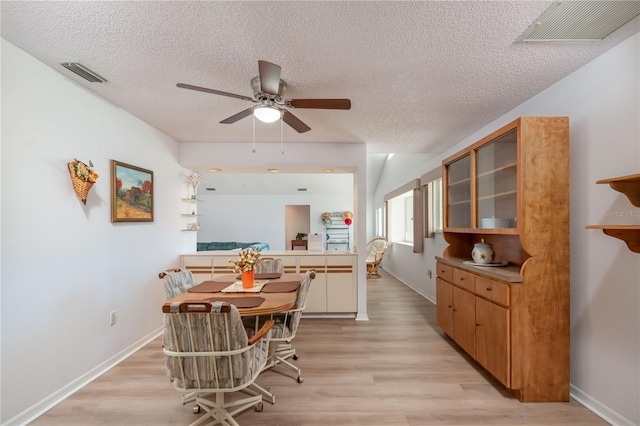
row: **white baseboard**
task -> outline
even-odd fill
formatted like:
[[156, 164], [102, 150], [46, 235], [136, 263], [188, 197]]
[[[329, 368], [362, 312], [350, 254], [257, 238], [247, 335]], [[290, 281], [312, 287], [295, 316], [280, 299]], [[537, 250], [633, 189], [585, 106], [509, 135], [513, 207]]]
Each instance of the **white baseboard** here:
[[401, 277], [397, 275], [393, 272], [388, 269], [384, 269], [384, 270], [395, 278], [397, 279], [412, 289], [417, 293], [435, 305], [436, 303], [435, 299], [414, 286], [407, 282]]
[[570, 385], [570, 394], [573, 399], [612, 425], [617, 426], [639, 426], [617, 413], [589, 395], [573, 385]]
[[163, 333], [164, 327], [160, 327], [149, 334], [84, 374], [31, 407], [6, 422], [1, 426], [12, 426], [25, 425], [33, 421], [80, 389], [106, 372]]

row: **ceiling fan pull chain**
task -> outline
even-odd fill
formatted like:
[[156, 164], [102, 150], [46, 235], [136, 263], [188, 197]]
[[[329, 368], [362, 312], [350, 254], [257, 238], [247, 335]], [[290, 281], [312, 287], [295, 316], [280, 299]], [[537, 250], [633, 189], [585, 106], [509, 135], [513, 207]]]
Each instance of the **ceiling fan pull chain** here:
[[252, 114], [253, 118], [252, 120], [253, 124], [253, 147], [252, 152], [254, 153], [256, 152], [255, 145], [255, 115]]
[[283, 137], [283, 121], [281, 117], [280, 122], [280, 127], [281, 145], [281, 152], [282, 156], [284, 154]]

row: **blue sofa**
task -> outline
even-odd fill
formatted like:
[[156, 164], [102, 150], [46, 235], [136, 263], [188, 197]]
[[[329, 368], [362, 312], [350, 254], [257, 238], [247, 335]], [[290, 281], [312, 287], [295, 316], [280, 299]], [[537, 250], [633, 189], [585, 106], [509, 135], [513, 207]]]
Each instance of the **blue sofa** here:
[[257, 248], [263, 250], [268, 250], [270, 246], [266, 243], [254, 242], [249, 243], [237, 242], [197, 242], [197, 251], [229, 250], [241, 250], [249, 248]]

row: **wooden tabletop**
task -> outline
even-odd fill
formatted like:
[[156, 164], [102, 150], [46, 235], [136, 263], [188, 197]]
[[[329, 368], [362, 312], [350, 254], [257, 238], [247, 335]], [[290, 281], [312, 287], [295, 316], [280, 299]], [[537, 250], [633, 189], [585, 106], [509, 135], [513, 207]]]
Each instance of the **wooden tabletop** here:
[[[223, 293], [219, 292], [213, 293], [202, 293], [186, 292], [166, 301], [163, 306], [163, 310], [167, 309], [172, 303], [190, 301], [190, 302], [213, 301], [217, 295], [226, 300], [233, 298], [260, 297], [265, 299], [259, 306], [251, 308], [237, 308], [241, 316], [247, 316], [268, 315], [282, 312], [293, 309], [297, 295], [297, 290], [284, 293], [271, 293], [267, 292], [251, 293]], [[228, 280], [234, 279], [231, 282], [235, 281], [236, 275], [222, 276], [215, 279]], [[276, 282], [279, 280], [269, 280]]]

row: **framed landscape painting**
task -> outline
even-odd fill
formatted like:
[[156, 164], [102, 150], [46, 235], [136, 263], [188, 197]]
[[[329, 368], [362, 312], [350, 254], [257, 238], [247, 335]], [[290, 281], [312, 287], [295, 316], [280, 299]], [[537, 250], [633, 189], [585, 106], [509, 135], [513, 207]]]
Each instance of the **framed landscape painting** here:
[[113, 160], [111, 160], [111, 222], [153, 222], [154, 215], [153, 192], [154, 194], [153, 181], [153, 172], [145, 169]]

